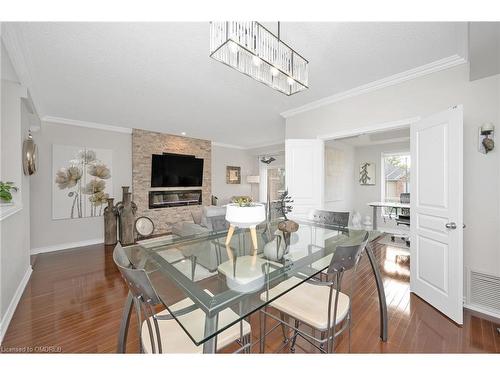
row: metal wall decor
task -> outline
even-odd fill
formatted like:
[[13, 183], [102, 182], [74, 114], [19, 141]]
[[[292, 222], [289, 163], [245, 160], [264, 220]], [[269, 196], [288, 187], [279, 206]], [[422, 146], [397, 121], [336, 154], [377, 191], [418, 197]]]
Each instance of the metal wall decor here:
[[23, 149], [22, 147], [23, 157], [23, 168], [24, 174], [28, 176], [34, 174], [37, 168], [37, 147], [32, 138], [31, 132], [29, 132], [28, 137], [23, 143]]
[[278, 21], [278, 35], [275, 35], [259, 23], [255, 21], [240, 22], [234, 21], [217, 21], [210, 23], [210, 57], [225, 64], [254, 79], [284, 94], [289, 96], [308, 88], [308, 61], [280, 39], [280, 25]]
[[89, 148], [84, 146], [52, 144], [52, 172], [54, 177], [52, 192], [52, 219], [74, 219], [101, 216], [109, 198], [113, 191], [112, 170], [112, 160], [113, 150], [107, 149]]
[[138, 238], [144, 238], [150, 236], [154, 231], [154, 224], [152, 220], [148, 217], [143, 216], [138, 218], [137, 218], [135, 222], [135, 229], [138, 235]]

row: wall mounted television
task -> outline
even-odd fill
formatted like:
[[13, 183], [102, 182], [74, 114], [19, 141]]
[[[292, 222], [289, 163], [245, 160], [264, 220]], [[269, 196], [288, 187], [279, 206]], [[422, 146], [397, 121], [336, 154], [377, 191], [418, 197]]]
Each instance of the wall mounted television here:
[[161, 154], [152, 154], [151, 181], [151, 187], [198, 187], [202, 186], [203, 178], [203, 159], [197, 158], [191, 155], [184, 155], [168, 153]]

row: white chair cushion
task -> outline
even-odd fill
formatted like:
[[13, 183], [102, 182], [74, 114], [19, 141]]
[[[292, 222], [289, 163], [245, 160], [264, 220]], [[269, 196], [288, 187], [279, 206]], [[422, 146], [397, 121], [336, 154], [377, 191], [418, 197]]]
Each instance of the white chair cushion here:
[[[330, 290], [330, 286], [323, 286], [313, 285], [305, 282], [279, 297], [274, 301], [270, 303], [270, 306], [321, 331], [326, 331], [328, 323], [328, 301]], [[338, 302], [336, 325], [345, 319], [349, 311], [350, 301], [347, 295], [340, 292]], [[273, 298], [277, 295], [281, 294], [287, 290], [292, 286], [300, 282], [299, 278], [293, 277], [272, 288], [269, 292], [269, 299]], [[332, 303], [331, 320], [333, 320], [334, 311], [335, 291], [332, 295]], [[261, 300], [266, 301], [266, 291], [260, 295]]]
[[[196, 346], [188, 335], [184, 331], [176, 320], [158, 320], [162, 346], [162, 353], [202, 353], [203, 349], [203, 345]], [[184, 326], [189, 326], [188, 332], [193, 335], [195, 339], [203, 337], [205, 321], [205, 313], [200, 309], [178, 317]], [[221, 349], [229, 345], [240, 338], [240, 324], [237, 323], [225, 330], [217, 336], [217, 349]], [[220, 328], [238, 319], [238, 315], [228, 308], [219, 313], [219, 319], [218, 324]], [[141, 340], [142, 338], [143, 349], [145, 353], [152, 353], [150, 337], [146, 321], [142, 324]], [[187, 298], [171, 306], [172, 311], [178, 310], [189, 306], [194, 302]], [[242, 319], [243, 329], [243, 335], [248, 335], [251, 331], [250, 323]], [[156, 339], [153, 317], [150, 321], [154, 336]], [[156, 315], [169, 315], [168, 310], [164, 310]], [[158, 352], [157, 342], [155, 339], [155, 351]], [[208, 294], [212, 295], [211, 291], [205, 290]]]

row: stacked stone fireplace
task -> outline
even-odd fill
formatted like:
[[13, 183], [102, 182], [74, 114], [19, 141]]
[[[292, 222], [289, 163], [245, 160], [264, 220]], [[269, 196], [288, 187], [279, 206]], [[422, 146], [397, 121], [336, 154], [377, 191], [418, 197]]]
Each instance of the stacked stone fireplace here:
[[[190, 221], [192, 217], [191, 212], [201, 210], [202, 205], [209, 205], [211, 198], [211, 145], [210, 141], [137, 129], [133, 129], [132, 136], [132, 187], [133, 199], [137, 206], [137, 217], [146, 216], [152, 219], [155, 226], [154, 234], [167, 233], [172, 225], [180, 221]], [[152, 154], [170, 153], [195, 156], [204, 160], [203, 173], [203, 182], [201, 187], [151, 188], [151, 166]], [[201, 192], [201, 200], [195, 200]]]

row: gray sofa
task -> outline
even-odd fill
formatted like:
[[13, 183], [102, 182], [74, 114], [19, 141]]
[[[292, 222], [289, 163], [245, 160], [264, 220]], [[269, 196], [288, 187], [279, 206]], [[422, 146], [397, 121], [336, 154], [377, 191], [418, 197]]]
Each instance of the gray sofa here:
[[[193, 213], [193, 222], [179, 222], [172, 227], [172, 234], [182, 237], [214, 232], [227, 229], [229, 225], [225, 220], [225, 214], [226, 208], [217, 206], [204, 206], [201, 213], [201, 217]], [[186, 245], [179, 248], [185, 258], [190, 258], [198, 264], [213, 272], [217, 270], [218, 265], [228, 259], [225, 251], [220, 251], [219, 245], [224, 245], [224, 239], [219, 239], [219, 243], [216, 241], [203, 241], [199, 243]]]

